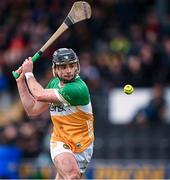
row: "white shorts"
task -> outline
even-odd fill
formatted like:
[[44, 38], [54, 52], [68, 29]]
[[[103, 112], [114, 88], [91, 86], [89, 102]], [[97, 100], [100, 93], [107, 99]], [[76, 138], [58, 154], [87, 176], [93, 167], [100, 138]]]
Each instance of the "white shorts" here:
[[91, 145], [90, 144], [86, 150], [80, 153], [73, 153], [69, 148], [68, 149], [66, 144], [60, 141], [56, 141], [58, 142], [50, 142], [50, 152], [52, 160], [54, 163], [54, 158], [58, 155], [64, 152], [68, 152], [73, 154], [75, 157], [77, 162], [80, 169], [81, 174], [82, 173], [86, 173], [85, 172], [90, 161], [93, 153], [93, 142]]

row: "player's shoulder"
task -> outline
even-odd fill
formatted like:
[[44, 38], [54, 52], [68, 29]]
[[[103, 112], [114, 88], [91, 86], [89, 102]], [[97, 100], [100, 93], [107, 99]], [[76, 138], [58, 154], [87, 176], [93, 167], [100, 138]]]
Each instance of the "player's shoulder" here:
[[77, 75], [75, 79], [72, 83], [75, 84], [80, 84], [84, 86], [87, 86], [84, 80], [78, 75]]
[[60, 89], [59, 92], [64, 98], [67, 101], [72, 105], [74, 106], [79, 105], [86, 105], [88, 104], [90, 100], [90, 96], [88, 88], [85, 82], [78, 76], [77, 75], [75, 79], [74, 80], [74, 81], [66, 83], [63, 87], [63, 88]]
[[66, 84], [67, 87], [71, 87], [84, 89], [88, 89], [88, 87], [86, 83], [85, 84], [85, 80], [84, 82], [78, 74], [75, 79], [73, 79], [75, 80]]

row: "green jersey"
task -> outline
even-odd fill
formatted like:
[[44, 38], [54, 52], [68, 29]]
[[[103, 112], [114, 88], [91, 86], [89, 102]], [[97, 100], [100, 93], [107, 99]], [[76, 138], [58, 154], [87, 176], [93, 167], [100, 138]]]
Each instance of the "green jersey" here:
[[54, 89], [56, 90], [57, 97], [65, 104], [74, 106], [81, 105], [87, 105], [89, 103], [90, 99], [89, 91], [88, 88], [83, 80], [78, 76], [77, 76], [73, 82], [70, 82], [63, 85], [65, 86], [62, 86], [61, 87], [59, 78], [53, 78], [49, 83], [47, 86], [47, 88]]

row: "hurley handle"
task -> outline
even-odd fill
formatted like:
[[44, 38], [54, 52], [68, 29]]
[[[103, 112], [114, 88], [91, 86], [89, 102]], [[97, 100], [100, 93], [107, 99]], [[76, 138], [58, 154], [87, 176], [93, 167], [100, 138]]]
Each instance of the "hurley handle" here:
[[[39, 59], [39, 57], [42, 55], [42, 51], [39, 51], [35, 54], [34, 55], [32, 58], [33, 63], [34, 62]], [[20, 74], [19, 74], [14, 71], [12, 71], [13, 76], [15, 79], [19, 78]]]

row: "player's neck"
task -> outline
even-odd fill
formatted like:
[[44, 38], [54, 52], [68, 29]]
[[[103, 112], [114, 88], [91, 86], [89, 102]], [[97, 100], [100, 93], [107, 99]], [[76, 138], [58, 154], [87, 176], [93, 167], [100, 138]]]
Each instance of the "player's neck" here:
[[64, 86], [64, 82], [62, 81], [60, 81], [60, 87], [63, 87]]

